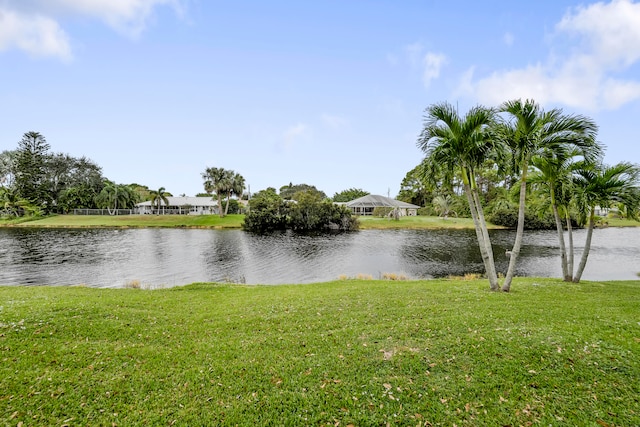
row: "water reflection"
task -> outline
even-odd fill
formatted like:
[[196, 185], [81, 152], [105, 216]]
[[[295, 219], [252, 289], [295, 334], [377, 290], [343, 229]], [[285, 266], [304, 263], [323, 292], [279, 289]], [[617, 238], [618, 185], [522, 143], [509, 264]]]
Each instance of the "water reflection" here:
[[[474, 230], [366, 230], [349, 234], [314, 236], [301, 236], [286, 232], [263, 236], [232, 230], [138, 229], [111, 230], [105, 229], [32, 229], [4, 228], [0, 231], [0, 284], [55, 285], [84, 284], [103, 287], [117, 287], [133, 280], [151, 286], [173, 286], [199, 281], [224, 281], [271, 284], [286, 283], [305, 283], [337, 279], [340, 275], [353, 276], [363, 274], [379, 277], [384, 273], [404, 274], [412, 278], [425, 278], [483, 272]], [[622, 229], [610, 228], [595, 231], [590, 258], [583, 278], [589, 280], [637, 279], [636, 273], [640, 271], [640, 228]], [[517, 275], [560, 277], [560, 269], [555, 232], [526, 233], [517, 270]], [[503, 253], [512, 246], [515, 235], [513, 231], [492, 231], [492, 238], [498, 271], [506, 272], [509, 260]], [[583, 244], [584, 230], [576, 232], [576, 244]]]

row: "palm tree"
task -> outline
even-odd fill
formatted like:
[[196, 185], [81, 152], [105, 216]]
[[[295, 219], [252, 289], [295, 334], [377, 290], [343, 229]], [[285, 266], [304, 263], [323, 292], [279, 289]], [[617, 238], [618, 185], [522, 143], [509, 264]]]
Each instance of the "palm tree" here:
[[243, 176], [238, 173], [233, 173], [231, 179], [229, 188], [227, 190], [227, 199], [225, 209], [225, 215], [229, 214], [228, 213], [229, 204], [230, 196], [234, 195], [240, 200], [243, 194], [245, 186], [245, 180]]
[[543, 192], [548, 195], [555, 222], [558, 235], [563, 280], [568, 282], [572, 281], [573, 267], [573, 259], [572, 244], [570, 244], [571, 251], [568, 256], [564, 236], [564, 230], [560, 210], [564, 210], [570, 243], [572, 243], [571, 218], [569, 211], [569, 206], [573, 192], [571, 188], [573, 171], [580, 163], [575, 160], [580, 154], [577, 149], [568, 149], [555, 151], [548, 150], [541, 154], [531, 158], [531, 165], [537, 169], [531, 179], [532, 183], [543, 188]]
[[446, 195], [439, 195], [435, 197], [432, 201], [435, 211], [439, 213], [439, 215], [446, 219], [452, 211], [455, 214], [453, 210], [453, 201], [450, 195]]
[[24, 212], [25, 208], [29, 208], [30, 204], [28, 200], [20, 198], [16, 190], [12, 188], [8, 188], [0, 187], [0, 203], [5, 214], [10, 217], [15, 216], [21, 216], [22, 212]]
[[579, 170], [576, 175], [574, 181], [577, 191], [579, 205], [583, 208], [583, 212], [588, 215], [588, 226], [585, 244], [580, 263], [572, 282], [578, 283], [584, 270], [590, 250], [593, 231], [595, 224], [595, 206], [608, 207], [613, 203], [618, 203], [627, 208], [628, 214], [631, 218], [637, 219], [637, 213], [640, 206], [640, 166], [625, 162], [612, 166], [603, 165]]
[[[119, 207], [126, 207], [131, 199], [131, 190], [126, 186], [114, 183], [110, 181], [105, 181], [104, 187], [102, 189], [95, 199], [96, 204], [101, 208], [107, 208], [109, 215], [117, 215]], [[113, 206], [113, 211], [111, 210]]]
[[507, 145], [511, 152], [511, 166], [514, 172], [519, 174], [520, 187], [519, 200], [518, 221], [515, 241], [511, 253], [509, 265], [502, 288], [502, 290], [508, 292], [515, 272], [516, 263], [521, 247], [524, 231], [527, 178], [532, 157], [546, 150], [553, 152], [557, 150], [561, 150], [568, 145], [578, 147], [586, 153], [593, 151], [594, 156], [599, 153], [595, 138], [597, 131], [597, 125], [591, 119], [581, 116], [563, 115], [561, 110], [555, 109], [545, 113], [534, 100], [514, 100], [506, 102], [500, 107], [500, 111], [507, 114], [507, 119], [496, 126], [494, 130], [495, 136]]
[[218, 212], [220, 217], [224, 217], [225, 213], [222, 209], [222, 195], [228, 193], [230, 188], [233, 175], [233, 171], [222, 168], [208, 167], [202, 175], [204, 182], [204, 190], [209, 194], [216, 193], [218, 204]]
[[495, 114], [493, 110], [480, 106], [473, 107], [465, 116], [460, 117], [456, 109], [448, 102], [430, 105], [425, 111], [424, 126], [417, 144], [425, 153], [429, 164], [436, 165], [448, 171], [447, 175], [451, 177], [458, 166], [461, 172], [464, 189], [474, 223], [479, 246], [491, 290], [499, 290], [492, 247], [477, 187], [477, 169], [491, 156], [497, 152], [499, 147], [495, 145], [489, 137], [488, 128], [494, 124]]
[[161, 204], [164, 203], [165, 207], [169, 205], [167, 195], [170, 194], [165, 191], [165, 187], [161, 187], [157, 190], [150, 190], [151, 203], [152, 207], [156, 203], [156, 212], [159, 216]]

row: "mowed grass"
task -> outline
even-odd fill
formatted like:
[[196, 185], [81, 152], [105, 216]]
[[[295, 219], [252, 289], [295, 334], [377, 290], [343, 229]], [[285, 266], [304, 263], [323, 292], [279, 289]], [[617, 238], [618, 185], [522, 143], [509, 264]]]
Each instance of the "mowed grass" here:
[[[222, 218], [216, 215], [123, 215], [119, 216], [79, 215], [57, 215], [29, 221], [25, 218], [0, 220], [0, 226], [23, 227], [49, 227], [72, 228], [95, 227], [136, 227], [211, 228], [241, 228], [245, 215], [232, 214]], [[368, 216], [359, 216], [360, 229], [474, 229], [472, 218], [458, 218], [452, 217], [445, 219], [433, 216], [402, 217], [398, 220]], [[640, 222], [634, 220], [618, 219], [607, 219], [607, 225], [614, 227], [625, 227], [640, 226]], [[504, 228], [492, 224], [487, 224], [490, 229]]]
[[547, 425], [640, 426], [640, 281], [570, 284], [550, 279], [516, 279], [512, 293], [490, 293], [486, 281], [443, 280], [402, 282], [349, 280], [309, 285], [261, 286], [198, 284], [164, 290], [104, 289], [73, 287], [0, 287], [0, 425], [203, 425], [265, 425], [370, 426], [374, 425], [447, 426]]
[[[185, 227], [198, 228], [240, 228], [244, 219], [244, 215], [229, 215], [223, 218], [216, 215], [138, 215], [106, 216], [93, 215], [58, 215], [30, 221], [22, 221], [8, 220], [0, 221], [0, 225], [20, 227], [66, 227], [70, 228], [93, 227]], [[367, 216], [358, 217], [361, 229], [430, 229], [453, 228], [474, 228], [473, 221], [469, 218], [447, 218], [419, 216], [415, 217], [402, 217], [398, 220]], [[490, 228], [500, 228], [491, 225]]]
[[161, 227], [210, 228], [240, 228], [245, 215], [231, 214], [221, 218], [217, 215], [117, 215], [112, 216], [106, 215], [57, 215], [31, 221], [15, 224], [9, 223], [7, 224], [17, 227], [64, 227], [71, 228], [94, 227]]
[[[449, 218], [445, 219], [441, 217], [429, 216], [407, 216], [401, 217], [397, 220], [389, 218], [384, 218], [369, 216], [359, 216], [360, 229], [453, 229], [474, 229], [474, 224], [472, 218]], [[488, 224], [489, 229], [503, 228], [492, 224]]]

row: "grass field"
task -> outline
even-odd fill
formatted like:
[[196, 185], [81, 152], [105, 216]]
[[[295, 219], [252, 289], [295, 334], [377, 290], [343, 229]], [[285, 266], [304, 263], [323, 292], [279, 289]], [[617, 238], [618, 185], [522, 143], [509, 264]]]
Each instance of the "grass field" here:
[[527, 426], [531, 425], [632, 426], [640, 424], [640, 281], [570, 284], [550, 279], [516, 279], [512, 293], [489, 293], [486, 281], [443, 280], [402, 282], [349, 280], [309, 285], [259, 286], [196, 284], [178, 288], [155, 290], [66, 287], [0, 287], [0, 425], [22, 426], [39, 425], [194, 425], [439, 426]]
[[57, 215], [26, 222], [22, 222], [15, 224], [9, 223], [9, 225], [20, 227], [67, 227], [71, 228], [94, 227], [169, 227], [174, 228], [178, 227], [193, 228], [240, 228], [244, 219], [244, 215], [232, 215], [221, 218], [216, 215], [126, 215], [116, 216], [84, 215]]
[[[95, 227], [142, 227], [205, 228], [240, 228], [244, 219], [244, 215], [229, 215], [223, 218], [216, 215], [134, 215], [111, 216], [57, 215], [49, 217], [28, 221], [24, 219], [0, 220], [0, 226], [25, 227], [65, 227], [72, 228]], [[474, 228], [473, 221], [469, 218], [450, 218], [446, 219], [429, 216], [402, 217], [398, 220], [368, 216], [359, 217], [360, 229], [439, 229], [450, 228], [455, 229]], [[608, 226], [619, 227], [640, 226], [640, 221], [610, 218], [606, 220]], [[489, 228], [502, 228], [488, 223]]]
[[[440, 217], [428, 216], [410, 216], [402, 217], [398, 220], [369, 216], [363, 216], [359, 218], [361, 229], [442, 229], [446, 228], [451, 229], [459, 229], [474, 228], [473, 220], [470, 218], [450, 218], [444, 219]], [[488, 224], [489, 228], [502, 228], [489, 224]]]
[[[240, 228], [245, 215], [229, 215], [223, 218], [216, 215], [134, 215], [112, 216], [58, 215], [30, 221], [0, 221], [0, 225], [21, 227], [173, 227], [214, 228]], [[359, 217], [360, 229], [395, 229], [399, 228], [412, 229], [459, 228], [473, 228], [473, 223], [471, 219], [463, 218], [456, 218], [444, 219], [437, 217], [419, 217], [402, 217], [398, 221], [385, 218], [371, 217]]]

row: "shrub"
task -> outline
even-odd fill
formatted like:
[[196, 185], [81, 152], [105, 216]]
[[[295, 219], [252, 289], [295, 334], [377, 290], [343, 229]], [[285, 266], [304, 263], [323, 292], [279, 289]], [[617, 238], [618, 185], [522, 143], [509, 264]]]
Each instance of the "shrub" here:
[[286, 202], [276, 194], [266, 193], [251, 200], [250, 205], [250, 212], [246, 215], [243, 227], [247, 230], [257, 232], [266, 232], [289, 229], [299, 232], [338, 231], [351, 231], [358, 228], [358, 222], [349, 209], [326, 200], [321, 200], [317, 193], [307, 192], [301, 192], [296, 194], [299, 200]]
[[417, 210], [417, 215], [422, 216], [435, 216], [437, 215], [435, 211], [432, 206], [425, 206], [427, 207], [422, 207], [418, 209]]
[[[517, 206], [510, 206], [508, 207], [500, 207], [496, 209], [487, 216], [488, 221], [496, 225], [511, 228], [516, 228], [518, 219], [518, 210]], [[528, 230], [540, 230], [555, 229], [555, 221], [552, 214], [546, 213], [541, 216], [535, 215], [526, 210], [525, 213], [525, 223], [524, 228]]]
[[390, 215], [394, 208], [390, 207], [375, 207], [372, 213], [373, 216], [380, 217], [385, 217]]

